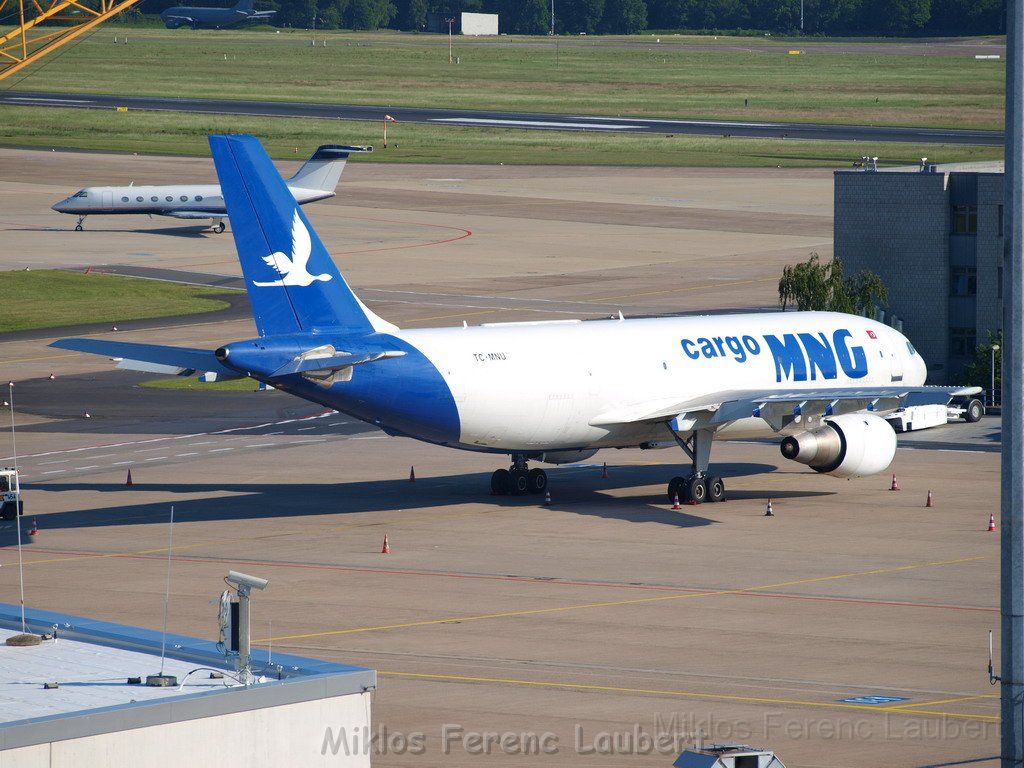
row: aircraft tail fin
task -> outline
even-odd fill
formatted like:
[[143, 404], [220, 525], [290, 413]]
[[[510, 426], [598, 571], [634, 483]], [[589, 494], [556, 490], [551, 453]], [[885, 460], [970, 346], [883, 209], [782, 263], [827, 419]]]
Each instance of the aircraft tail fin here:
[[258, 140], [251, 136], [210, 136], [209, 140], [227, 210], [257, 329], [261, 337], [320, 329], [329, 329], [358, 334], [397, 330], [394, 326], [376, 316], [354, 294], [331, 259], [326, 249]]
[[313, 154], [287, 182], [289, 186], [312, 190], [320, 190], [326, 193], [334, 194], [350, 154], [372, 152], [372, 146], [322, 145]]

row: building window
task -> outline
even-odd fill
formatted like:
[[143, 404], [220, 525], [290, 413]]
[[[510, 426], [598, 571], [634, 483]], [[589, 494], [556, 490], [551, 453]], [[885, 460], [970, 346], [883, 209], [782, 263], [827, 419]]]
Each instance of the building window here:
[[1004, 225], [1003, 209], [1003, 205], [1001, 204], [997, 206], [998, 223], [997, 224], [998, 229], [997, 233], [1000, 238], [1004, 235], [1003, 229]]
[[957, 205], [953, 207], [953, 234], [977, 234], [977, 205]]
[[974, 328], [964, 327], [952, 327], [950, 330], [950, 357], [969, 357], [974, 354], [976, 345], [976, 333]]
[[997, 298], [1002, 300], [1003, 294], [1003, 267], [999, 266], [1001, 267], [997, 267]]
[[975, 296], [977, 292], [977, 288], [976, 267], [970, 266], [957, 266], [955, 265], [950, 267], [950, 296]]

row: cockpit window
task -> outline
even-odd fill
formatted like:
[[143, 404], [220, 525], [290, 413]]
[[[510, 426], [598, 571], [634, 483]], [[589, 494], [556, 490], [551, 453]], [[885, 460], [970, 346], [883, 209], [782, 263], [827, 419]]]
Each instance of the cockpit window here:
[[910, 341], [908, 340], [906, 343], [908, 350], [909, 351], [911, 355], [913, 355], [917, 354], [916, 350]]
[[88, 194], [86, 190], [81, 190], [73, 195], [72, 198], [84, 198], [88, 197]]

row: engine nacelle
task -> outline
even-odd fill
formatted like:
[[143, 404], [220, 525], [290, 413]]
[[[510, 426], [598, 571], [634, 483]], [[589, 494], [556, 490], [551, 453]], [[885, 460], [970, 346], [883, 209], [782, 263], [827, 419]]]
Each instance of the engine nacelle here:
[[598, 452], [595, 448], [590, 450], [578, 450], [550, 451], [540, 454], [537, 458], [544, 463], [556, 465], [573, 463], [583, 461], [590, 458]]
[[896, 448], [896, 435], [889, 423], [880, 417], [869, 414], [846, 414], [831, 418], [819, 428], [783, 438], [780, 448], [784, 457], [807, 465], [818, 472], [847, 478], [871, 475], [885, 470], [893, 460]]

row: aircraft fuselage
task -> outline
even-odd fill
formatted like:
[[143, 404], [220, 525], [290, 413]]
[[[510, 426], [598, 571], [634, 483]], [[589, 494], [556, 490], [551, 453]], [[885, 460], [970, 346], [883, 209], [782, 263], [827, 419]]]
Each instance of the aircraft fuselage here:
[[[648, 423], [640, 417], [682, 403], [718, 403], [731, 391], [788, 392], [807, 388], [917, 387], [925, 383], [926, 365], [904, 336], [888, 326], [860, 317], [830, 313], [779, 313], [643, 319], [510, 324], [459, 328], [415, 329], [374, 335], [374, 344], [405, 352], [404, 356], [351, 367], [351, 380], [335, 382], [328, 388], [295, 375], [275, 382], [278, 387], [398, 433], [446, 445], [475, 450], [537, 452], [640, 445], [668, 439], [664, 418]], [[274, 354], [275, 340], [262, 339], [260, 352], [250, 355], [232, 343], [225, 363], [259, 379], [301, 351], [285, 344]], [[737, 437], [771, 434], [768, 424], [751, 414], [721, 430], [722, 436]], [[318, 334], [318, 341], [351, 352], [359, 352], [356, 338], [333, 338], [326, 329]]]

